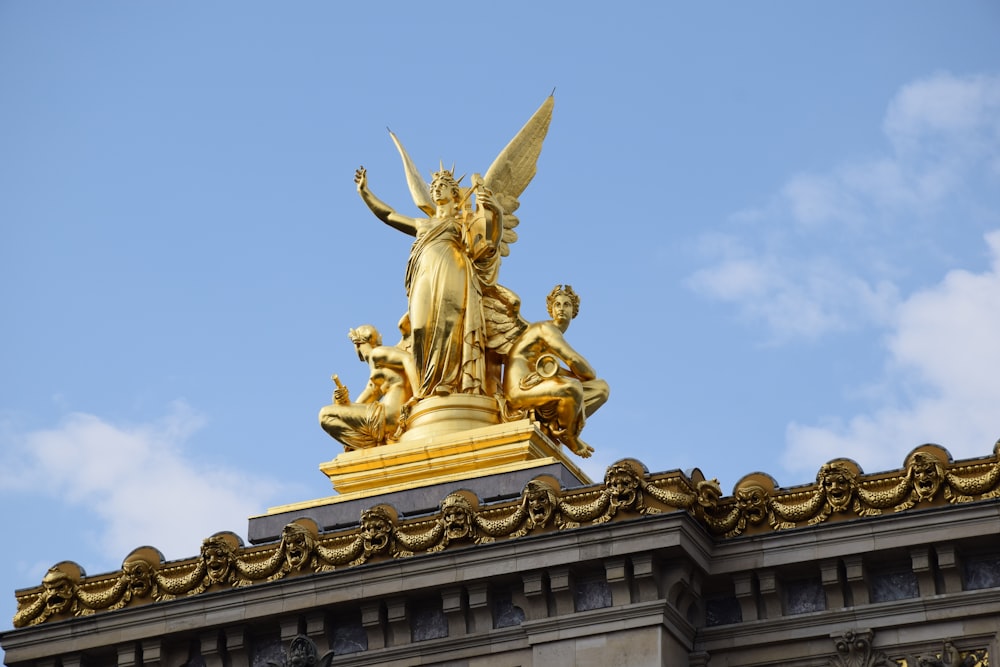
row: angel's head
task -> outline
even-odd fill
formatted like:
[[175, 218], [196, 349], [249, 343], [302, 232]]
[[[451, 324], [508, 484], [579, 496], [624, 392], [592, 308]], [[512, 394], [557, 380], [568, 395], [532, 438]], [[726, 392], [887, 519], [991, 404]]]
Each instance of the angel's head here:
[[456, 201], [460, 201], [461, 196], [461, 192], [459, 184], [455, 179], [452, 171], [443, 169], [433, 174], [430, 189], [431, 199], [437, 204], [445, 202], [449, 200]]
[[548, 312], [553, 319], [564, 319], [567, 321], [577, 316], [579, 312], [580, 302], [580, 297], [575, 293], [570, 285], [556, 285], [546, 298], [546, 304]]

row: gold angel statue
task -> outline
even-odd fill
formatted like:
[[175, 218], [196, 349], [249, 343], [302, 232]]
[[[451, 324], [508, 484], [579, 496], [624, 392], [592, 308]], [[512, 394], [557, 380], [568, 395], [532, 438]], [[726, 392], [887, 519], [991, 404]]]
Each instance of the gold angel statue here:
[[411, 248], [405, 276], [415, 373], [412, 379], [413, 401], [456, 393], [490, 395], [499, 389], [499, 365], [490, 359], [504, 353], [525, 323], [519, 318], [517, 296], [496, 283], [501, 259], [508, 253], [508, 244], [515, 241], [517, 199], [532, 179], [552, 114], [553, 98], [549, 97], [495, 160], [483, 178], [474, 175], [470, 188], [463, 188], [452, 170], [441, 168], [427, 185], [395, 134], [390, 133], [403, 161], [412, 198], [424, 215], [417, 218], [403, 215], [376, 197], [369, 189], [366, 170], [361, 166], [354, 177], [360, 197], [380, 220], [398, 230], [416, 238]]

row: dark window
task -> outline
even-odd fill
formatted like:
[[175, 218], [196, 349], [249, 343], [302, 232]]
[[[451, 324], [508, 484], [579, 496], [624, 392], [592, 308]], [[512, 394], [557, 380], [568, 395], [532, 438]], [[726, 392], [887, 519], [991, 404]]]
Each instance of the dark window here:
[[787, 614], [791, 615], [825, 610], [826, 606], [825, 593], [819, 578], [811, 578], [783, 582], [783, 587]]
[[920, 597], [916, 574], [909, 568], [900, 567], [888, 569], [873, 569], [868, 574], [871, 598], [871, 602], [883, 602]]
[[584, 611], [612, 606], [611, 592], [603, 572], [582, 575], [574, 578], [573, 592], [574, 600], [574, 607], [576, 611]]
[[523, 610], [513, 604], [511, 592], [507, 590], [505, 591], [498, 591], [494, 593], [493, 598], [492, 610], [493, 614], [493, 628], [500, 628], [511, 627], [521, 625], [525, 619], [525, 615]]
[[729, 595], [710, 598], [706, 600], [706, 626], [725, 625], [735, 623], [742, 622], [742, 611], [738, 599], [734, 596]]
[[994, 554], [984, 554], [964, 557], [963, 560], [963, 586], [965, 590], [975, 590], [996, 587], [1000, 586], [1000, 555]]
[[411, 635], [413, 642], [446, 637], [448, 636], [448, 624], [440, 600], [432, 600], [413, 605], [410, 610]]

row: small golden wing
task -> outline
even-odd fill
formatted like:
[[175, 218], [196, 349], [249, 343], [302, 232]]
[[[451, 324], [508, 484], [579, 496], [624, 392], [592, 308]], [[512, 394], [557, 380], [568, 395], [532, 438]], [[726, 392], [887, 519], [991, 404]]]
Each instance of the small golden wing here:
[[430, 195], [430, 187], [423, 178], [401, 143], [394, 133], [389, 129], [390, 135], [402, 159], [411, 196], [416, 206], [427, 215], [434, 215], [435, 207]]

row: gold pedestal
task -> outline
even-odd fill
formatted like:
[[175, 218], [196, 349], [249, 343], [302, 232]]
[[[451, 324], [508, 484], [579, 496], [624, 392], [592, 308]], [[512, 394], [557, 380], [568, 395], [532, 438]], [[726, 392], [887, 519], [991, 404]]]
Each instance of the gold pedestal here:
[[[333, 518], [333, 506], [347, 507], [354, 501], [441, 485], [468, 484], [468, 488], [475, 488], [481, 479], [483, 488], [493, 488], [485, 478], [500, 476], [508, 487], [511, 480], [520, 480], [520, 484], [533, 477], [530, 471], [538, 467], [538, 474], [550, 474], [554, 470], [564, 471], [563, 478], [586, 484], [593, 483], [570, 457], [570, 453], [543, 433], [535, 422], [528, 419], [500, 424], [500, 411], [495, 399], [483, 396], [453, 395], [425, 399], [416, 405], [408, 419], [408, 428], [398, 442], [380, 447], [347, 451], [318, 467], [329, 478], [337, 495], [268, 509], [266, 516], [323, 508], [323, 512]], [[329, 523], [340, 519], [328, 518]]]
[[551, 441], [528, 419], [479, 428], [451, 435], [414, 438], [382, 447], [346, 452], [318, 467], [327, 475], [339, 495], [329, 500], [336, 501], [367, 497], [402, 490], [561, 463], [582, 480], [588, 479], [566, 455], [561, 446]]

